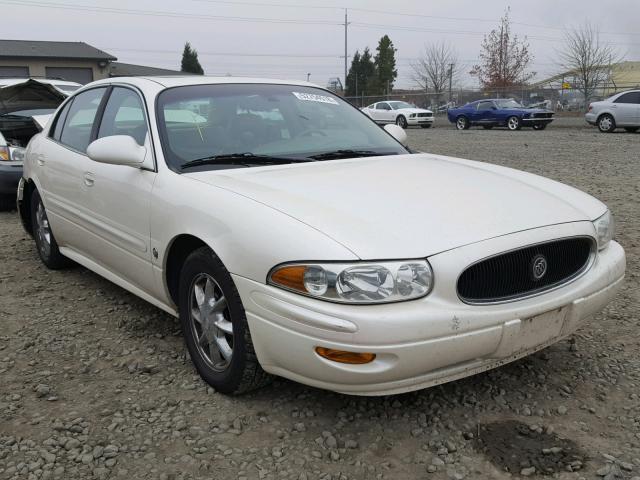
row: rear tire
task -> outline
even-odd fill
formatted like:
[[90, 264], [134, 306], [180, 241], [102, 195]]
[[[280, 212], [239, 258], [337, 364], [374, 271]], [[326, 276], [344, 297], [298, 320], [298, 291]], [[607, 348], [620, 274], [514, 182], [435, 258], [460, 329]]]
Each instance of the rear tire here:
[[253, 345], [245, 313], [240, 296], [230, 275], [219, 258], [208, 247], [202, 247], [189, 254], [180, 273], [179, 294], [179, 312], [184, 338], [194, 366], [202, 378], [217, 391], [227, 394], [240, 394], [263, 386], [270, 382], [271, 378], [260, 366]]
[[44, 205], [38, 191], [34, 190], [32, 194], [31, 203], [31, 216], [33, 236], [37, 247], [38, 253], [43, 263], [50, 269], [56, 270], [65, 268], [71, 266], [73, 262], [69, 259], [61, 254], [50, 226]]
[[612, 133], [616, 127], [615, 120], [610, 114], [605, 114], [598, 118], [597, 125], [600, 132], [605, 133]]
[[512, 116], [507, 119], [507, 128], [511, 131], [516, 131], [521, 129], [521, 122], [518, 116]]
[[470, 128], [470, 123], [467, 117], [463, 116], [459, 116], [456, 120], [456, 129], [461, 130], [466, 130]]
[[639, 127], [625, 127], [625, 131], [626, 131], [630, 133], [634, 133], [638, 131]]

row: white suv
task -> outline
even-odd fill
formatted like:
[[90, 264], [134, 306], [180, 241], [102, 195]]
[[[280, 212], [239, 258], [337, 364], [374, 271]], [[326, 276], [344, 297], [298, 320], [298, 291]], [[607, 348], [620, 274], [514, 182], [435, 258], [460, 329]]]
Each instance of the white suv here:
[[591, 103], [585, 117], [586, 121], [592, 125], [597, 125], [600, 131], [604, 133], [609, 133], [620, 127], [629, 132], [636, 132], [640, 127], [640, 90], [634, 90], [616, 94], [605, 100]]

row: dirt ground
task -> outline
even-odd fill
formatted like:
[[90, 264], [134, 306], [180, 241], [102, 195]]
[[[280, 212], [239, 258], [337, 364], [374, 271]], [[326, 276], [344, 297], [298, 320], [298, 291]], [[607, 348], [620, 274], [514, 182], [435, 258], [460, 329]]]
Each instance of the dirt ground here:
[[587, 191], [607, 202], [617, 220], [617, 237], [628, 254], [628, 280], [616, 300], [571, 338], [516, 363], [464, 380], [405, 395], [376, 398], [351, 397], [318, 390], [284, 380], [247, 395], [231, 398], [215, 393], [200, 380], [188, 360], [176, 320], [82, 267], [60, 272], [47, 271], [37, 258], [33, 242], [22, 230], [16, 212], [0, 214], [0, 479], [325, 479], [435, 479], [547, 477], [565, 479], [640, 479], [640, 276], [640, 134], [600, 134], [577, 119], [560, 119], [544, 132], [473, 129], [458, 133], [441, 118], [435, 129], [409, 131], [411, 146], [420, 150], [487, 161], [545, 175]]

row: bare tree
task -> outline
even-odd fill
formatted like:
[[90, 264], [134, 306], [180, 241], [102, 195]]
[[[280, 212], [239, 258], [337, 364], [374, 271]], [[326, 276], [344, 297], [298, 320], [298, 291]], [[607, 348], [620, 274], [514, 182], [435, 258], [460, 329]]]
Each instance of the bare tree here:
[[425, 46], [424, 52], [420, 58], [411, 65], [413, 71], [412, 78], [423, 90], [427, 91], [432, 90], [437, 100], [439, 100], [441, 96], [452, 84], [454, 79], [459, 72], [459, 64], [456, 50], [452, 45], [443, 41]]
[[593, 96], [596, 90], [602, 87], [611, 79], [611, 65], [621, 60], [621, 56], [612, 46], [601, 42], [598, 30], [589, 23], [585, 23], [582, 27], [565, 31], [565, 48], [560, 53], [560, 59], [564, 70], [575, 77], [576, 88], [583, 94], [586, 105]]
[[508, 8], [500, 22], [500, 26], [484, 37], [479, 57], [480, 63], [473, 68], [473, 73], [477, 74], [481, 84], [485, 88], [501, 88], [524, 84], [534, 76], [536, 72], [528, 72], [527, 70], [532, 58], [526, 37], [521, 41], [517, 35], [512, 35], [511, 30], [510, 12]]

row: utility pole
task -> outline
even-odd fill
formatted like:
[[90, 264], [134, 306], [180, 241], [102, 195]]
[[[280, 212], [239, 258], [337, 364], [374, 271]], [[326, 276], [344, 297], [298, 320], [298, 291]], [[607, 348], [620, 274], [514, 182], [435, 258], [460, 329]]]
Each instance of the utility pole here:
[[348, 60], [348, 24], [349, 26], [348, 17], [348, 11], [349, 10], [345, 9], [344, 26], [344, 87], [346, 90], [347, 78], [347, 72], [348, 68], [347, 64]]
[[454, 63], [450, 63], [449, 66], [449, 92], [448, 90], [449, 98], [449, 103], [451, 103], [452, 99], [452, 77], [453, 73]]

